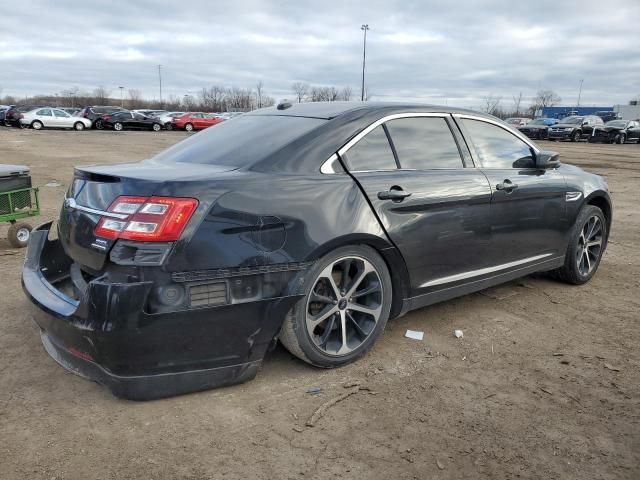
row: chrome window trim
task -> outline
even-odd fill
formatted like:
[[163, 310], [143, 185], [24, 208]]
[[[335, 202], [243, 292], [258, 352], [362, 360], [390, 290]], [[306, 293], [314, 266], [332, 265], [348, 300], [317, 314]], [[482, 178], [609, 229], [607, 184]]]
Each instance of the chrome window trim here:
[[526, 144], [537, 154], [540, 152], [540, 149], [531, 142], [527, 137], [517, 130], [512, 130], [506, 127], [508, 126], [502, 122], [480, 116], [465, 114], [452, 114], [455, 119], [467, 119], [481, 121], [487, 123], [492, 124], [499, 127], [523, 141]]
[[427, 287], [440, 285], [456, 281], [469, 279], [475, 277], [500, 271], [510, 268], [537, 261], [553, 255], [548, 253], [510, 262], [495, 266], [465, 272], [431, 280], [421, 284], [419, 288], [423, 288]]
[[[405, 118], [424, 117], [433, 117], [446, 119], [452, 115], [450, 113], [442, 112], [408, 112], [406, 113], [401, 113], [388, 115], [377, 120], [365, 128], [350, 140], [337, 151], [337, 155], [342, 156], [365, 136], [374, 129], [390, 120]], [[336, 154], [332, 154], [322, 165], [320, 169], [321, 173], [328, 174], [334, 174], [339, 172], [332, 172], [333, 169], [330, 166]], [[408, 169], [396, 169], [374, 170], [348, 170], [353, 173], [376, 172], [390, 172]]]
[[335, 153], [329, 157], [322, 165], [320, 169], [320, 172], [324, 174], [336, 174], [341, 173], [343, 172], [338, 172], [334, 170], [334, 165], [336, 161], [339, 161], [339, 156]]

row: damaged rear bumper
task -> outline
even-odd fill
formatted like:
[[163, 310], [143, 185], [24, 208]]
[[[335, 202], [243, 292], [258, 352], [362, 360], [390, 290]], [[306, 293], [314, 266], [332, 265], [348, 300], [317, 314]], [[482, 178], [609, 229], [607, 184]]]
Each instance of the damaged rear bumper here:
[[108, 387], [115, 396], [136, 400], [149, 400], [243, 382], [254, 377], [269, 346], [277, 334], [286, 313], [301, 296], [294, 294], [244, 303], [160, 313], [147, 313], [146, 306], [152, 282], [111, 283], [105, 278], [99, 277], [90, 281], [84, 293], [75, 299], [65, 285], [70, 281], [72, 260], [67, 256], [58, 240], [48, 240], [50, 222], [33, 231], [22, 275], [23, 289], [35, 306], [33, 316], [41, 331], [43, 344], [48, 353], [65, 368]]

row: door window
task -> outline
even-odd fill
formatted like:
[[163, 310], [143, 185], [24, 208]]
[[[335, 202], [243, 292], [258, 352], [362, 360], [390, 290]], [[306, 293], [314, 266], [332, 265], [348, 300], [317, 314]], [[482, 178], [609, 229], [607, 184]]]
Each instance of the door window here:
[[437, 117], [413, 117], [393, 120], [385, 123], [397, 154], [400, 168], [421, 170], [447, 168], [462, 168], [463, 164], [457, 145], [450, 129], [445, 119]]
[[482, 167], [503, 169], [512, 168], [533, 168], [535, 164], [531, 147], [526, 143], [508, 131], [496, 125], [483, 121], [468, 119], [462, 119], [462, 123], [469, 133], [471, 142], [475, 149]]
[[348, 151], [345, 155], [347, 163], [352, 171], [379, 170], [390, 170], [397, 169], [395, 159], [386, 134], [382, 126], [378, 126], [361, 139], [352, 147]]
[[41, 109], [36, 112], [37, 115], [42, 116], [52, 116], [51, 110], [49, 109]]
[[53, 110], [55, 116], [58, 117], [64, 118], [68, 118], [69, 116], [68, 114], [60, 110]]

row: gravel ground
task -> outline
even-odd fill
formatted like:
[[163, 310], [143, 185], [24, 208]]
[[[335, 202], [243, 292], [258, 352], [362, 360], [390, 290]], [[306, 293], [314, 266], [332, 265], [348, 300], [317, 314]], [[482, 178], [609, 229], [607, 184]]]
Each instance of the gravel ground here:
[[[24, 252], [11, 249], [6, 239], [6, 225], [0, 226], [0, 268], [4, 284], [0, 298], [0, 479], [202, 479], [209, 478], [248, 479], [331, 478], [378, 479], [525, 478], [558, 479], [640, 479], [640, 282], [638, 274], [640, 263], [640, 145], [601, 145], [540, 142], [544, 148], [560, 150], [563, 160], [607, 177], [616, 204], [610, 246], [593, 281], [577, 288], [536, 275], [495, 288], [416, 311], [392, 322], [371, 353], [357, 363], [337, 370], [317, 370], [297, 360], [280, 347], [268, 355], [256, 380], [242, 385], [146, 403], [117, 400], [102, 387], [66, 372], [45, 354], [19, 281]], [[94, 132], [36, 131], [0, 128], [0, 162], [29, 165], [42, 199], [42, 216], [33, 220], [34, 224], [55, 218], [74, 165], [121, 162], [146, 158], [188, 135], [180, 132]], [[327, 410], [312, 428], [304, 425], [320, 405], [342, 394], [354, 392]], [[426, 331], [423, 342], [403, 338], [405, 329]], [[464, 339], [453, 338], [453, 329], [463, 329]]]

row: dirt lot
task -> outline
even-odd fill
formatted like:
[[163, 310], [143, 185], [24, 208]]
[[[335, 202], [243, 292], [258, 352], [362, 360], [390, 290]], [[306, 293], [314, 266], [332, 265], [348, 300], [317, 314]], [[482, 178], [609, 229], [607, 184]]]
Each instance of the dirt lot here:
[[[640, 216], [640, 145], [545, 144], [543, 146], [561, 151], [562, 159], [607, 177], [615, 200], [615, 220], [609, 248], [594, 281], [580, 288], [535, 276], [414, 312], [392, 322], [372, 352], [356, 364], [338, 370], [320, 371], [300, 362], [280, 347], [268, 355], [256, 380], [243, 385], [146, 403], [116, 400], [104, 388], [64, 371], [44, 352], [19, 283], [24, 251], [13, 251], [5, 240], [7, 226], [0, 226], [0, 270], [3, 282], [0, 305], [0, 479], [197, 479], [214, 478], [245, 479], [332, 478], [376, 479], [523, 478], [560, 479], [640, 479]], [[74, 165], [143, 159], [185, 137], [183, 133], [40, 132], [0, 128], [0, 162], [31, 165], [35, 185], [40, 186], [44, 214], [33, 223], [55, 218]], [[368, 387], [333, 406], [314, 428], [304, 424], [321, 404], [347, 391], [350, 381]], [[426, 331], [424, 342], [403, 338], [406, 328]], [[463, 329], [464, 339], [453, 338], [453, 329]], [[319, 394], [306, 393], [315, 386], [321, 389]]]

